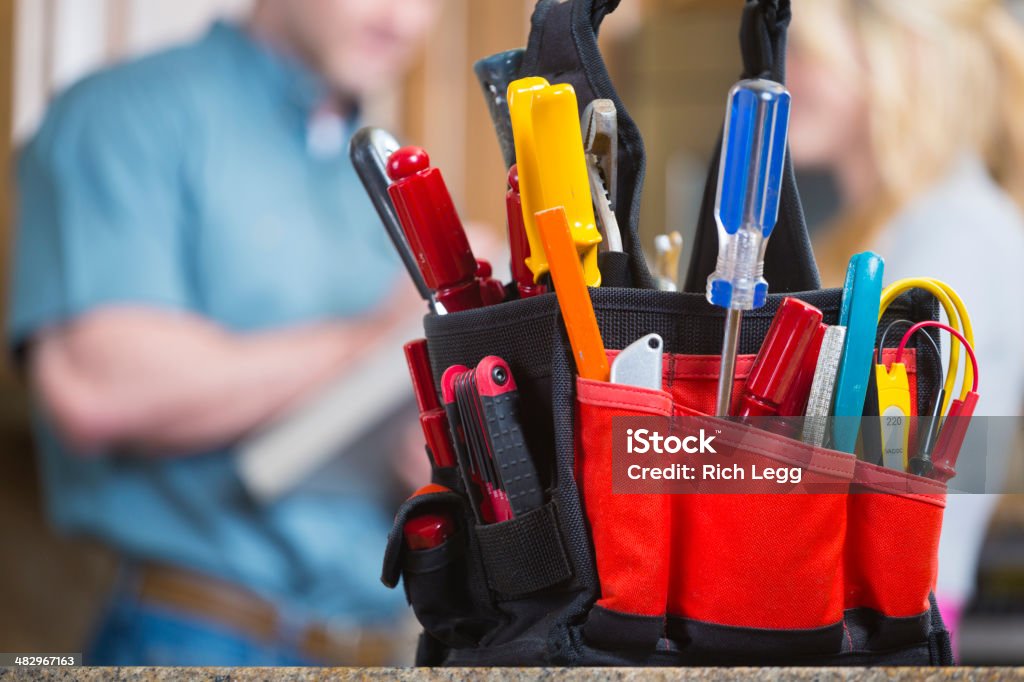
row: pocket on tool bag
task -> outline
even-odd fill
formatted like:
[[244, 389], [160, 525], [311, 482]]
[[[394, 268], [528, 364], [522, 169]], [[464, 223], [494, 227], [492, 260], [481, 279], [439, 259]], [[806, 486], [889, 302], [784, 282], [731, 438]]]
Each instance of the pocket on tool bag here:
[[[800, 484], [748, 481], [728, 485], [734, 492], [713, 492], [721, 481], [705, 481], [693, 492], [671, 496], [672, 527], [668, 614], [668, 636], [697, 653], [741, 653], [759, 656], [834, 653], [841, 649], [843, 608], [842, 576], [847, 492], [855, 461], [852, 455], [819, 448], [768, 431], [703, 415], [700, 411], [713, 409], [719, 365], [717, 357], [672, 355], [668, 359], [667, 385], [671, 393], [677, 424], [693, 422], [686, 430], [702, 429], [715, 433], [721, 465], [736, 465], [752, 478], [754, 470], [785, 469], [792, 480], [794, 470], [799, 474]], [[754, 357], [737, 358], [737, 384], [746, 378]], [[775, 485], [787, 486], [776, 492]]]
[[653, 649], [664, 631], [664, 619], [667, 596], [670, 531], [669, 496], [658, 494], [614, 494], [612, 488], [612, 418], [623, 416], [671, 416], [671, 399], [666, 392], [582, 379], [577, 379], [576, 473], [593, 541], [601, 596], [589, 613], [584, 632], [588, 641], [596, 646], [613, 649]]
[[[403, 503], [396, 516], [394, 525], [389, 535], [383, 566], [382, 582], [393, 589], [401, 578], [409, 604], [426, 632], [449, 647], [460, 648], [475, 646], [485, 634], [497, 625], [498, 617], [491, 607], [479, 560], [475, 558], [467, 523], [468, 513], [465, 502], [460, 496], [444, 487], [432, 484], [423, 488]], [[406, 544], [405, 529], [406, 523], [425, 514], [444, 514], [453, 520], [453, 532], [442, 543], [428, 549], [413, 550]]]
[[[832, 653], [840, 651], [842, 641], [843, 589], [842, 577], [847, 487], [855, 466], [852, 455], [815, 448], [791, 439], [749, 427], [707, 418], [708, 429], [718, 422], [718, 450], [734, 461], [742, 461], [743, 470], [784, 467], [788, 472], [799, 471], [800, 483], [785, 491], [739, 494], [702, 492], [672, 496], [672, 547], [668, 607], [670, 636], [680, 644], [709, 652], [742, 652], [755, 655]], [[750, 487], [763, 489], [767, 484]]]
[[[682, 410], [691, 410], [695, 413], [708, 415], [715, 414], [719, 371], [721, 360], [718, 356], [667, 354], [664, 357], [664, 378], [665, 388], [670, 394], [676, 413]], [[734, 403], [738, 396], [755, 360], [756, 355], [737, 355], [735, 367], [733, 393]]]
[[865, 649], [889, 648], [927, 640], [929, 631], [929, 596], [935, 586], [938, 566], [938, 548], [947, 487], [939, 482], [858, 460], [847, 502], [847, 538], [845, 552], [845, 605], [849, 612], [848, 617], [855, 619], [866, 632]]
[[476, 525], [475, 531], [488, 586], [501, 599], [522, 597], [557, 585], [569, 579], [572, 572], [558, 525], [555, 503], [551, 502], [511, 520], [492, 524]]

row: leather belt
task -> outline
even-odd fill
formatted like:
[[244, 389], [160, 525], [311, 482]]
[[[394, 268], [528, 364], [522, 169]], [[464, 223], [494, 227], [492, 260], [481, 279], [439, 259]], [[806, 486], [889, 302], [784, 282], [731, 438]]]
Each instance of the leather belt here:
[[[268, 601], [237, 585], [205, 575], [169, 566], [151, 564], [140, 568], [137, 590], [138, 598], [145, 603], [168, 606], [222, 625], [262, 642], [270, 643], [280, 641], [285, 627], [277, 609]], [[341, 629], [315, 624], [302, 629], [294, 640], [301, 656], [326, 664], [356, 666], [382, 666], [393, 662], [396, 650], [394, 633], [382, 630], [356, 629]]]

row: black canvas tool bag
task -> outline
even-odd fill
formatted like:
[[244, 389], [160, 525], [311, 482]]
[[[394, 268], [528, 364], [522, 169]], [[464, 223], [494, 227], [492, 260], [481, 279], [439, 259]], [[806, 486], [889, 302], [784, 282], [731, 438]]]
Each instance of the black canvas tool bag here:
[[[666, 353], [663, 391], [583, 380], [577, 376], [554, 293], [424, 320], [435, 381], [451, 365], [473, 366], [488, 354], [506, 359], [518, 384], [525, 436], [547, 494], [544, 506], [507, 522], [477, 525], [454, 469], [434, 469], [434, 481], [399, 508], [385, 557], [382, 580], [392, 588], [401, 582], [423, 629], [416, 661], [422, 665], [936, 665], [952, 663], [949, 637], [932, 599], [946, 486], [860, 461], [851, 456], [703, 415], [713, 412], [724, 313], [706, 302], [703, 291], [718, 248], [713, 210], [718, 153], [713, 154], [685, 292], [656, 291], [637, 235], [644, 155], [640, 133], [615, 93], [596, 44], [597, 26], [619, 4], [614, 0], [539, 1], [521, 74], [574, 85], [581, 108], [594, 98], [614, 99], [620, 117], [617, 208], [633, 286], [590, 290], [606, 349], [613, 352], [654, 331], [663, 337]], [[726, 435], [739, 433], [751, 457], [790, 464], [841, 487], [840, 494], [756, 495], [613, 495], [610, 483], [611, 420], [619, 415], [698, 415]], [[759, 348], [782, 297], [790, 294], [821, 308], [826, 323], [836, 324], [842, 292], [820, 287], [791, 166], [787, 160], [778, 222], [768, 247], [764, 272], [773, 293], [763, 308], [745, 314], [740, 341], [740, 373]], [[744, 8], [740, 35], [745, 77], [765, 77], [782, 82], [788, 0], [751, 0]], [[406, 520], [437, 511], [456, 520], [456, 532], [434, 549], [412, 551], [402, 541]], [[929, 404], [936, 392], [934, 358], [924, 352], [909, 364], [917, 403]], [[933, 319], [937, 309], [931, 298], [914, 292], [896, 301], [886, 318]]]

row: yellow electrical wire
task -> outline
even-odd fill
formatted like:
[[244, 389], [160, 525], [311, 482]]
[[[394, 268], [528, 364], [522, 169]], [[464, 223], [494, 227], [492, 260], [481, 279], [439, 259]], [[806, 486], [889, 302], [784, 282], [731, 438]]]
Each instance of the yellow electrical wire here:
[[[927, 291], [937, 298], [942, 306], [952, 327], [962, 333], [972, 347], [975, 343], [971, 321], [963, 301], [952, 287], [938, 279], [922, 277], [900, 279], [884, 289], [881, 297], [879, 319], [894, 300], [904, 292], [915, 288]], [[960, 341], [954, 337], [950, 341], [949, 362], [949, 371], [944, 385], [945, 395], [940, 414], [944, 414], [952, 397], [959, 365]], [[964, 377], [959, 398], [964, 401], [973, 382], [973, 369], [970, 362], [965, 363]]]

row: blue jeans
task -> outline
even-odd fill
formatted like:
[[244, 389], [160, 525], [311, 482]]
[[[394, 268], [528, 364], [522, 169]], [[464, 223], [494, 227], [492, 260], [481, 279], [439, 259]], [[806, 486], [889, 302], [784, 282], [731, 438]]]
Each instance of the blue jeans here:
[[164, 607], [141, 603], [128, 591], [118, 588], [100, 623], [91, 645], [85, 654], [85, 663], [92, 665], [121, 666], [299, 666], [319, 664], [303, 658], [295, 648], [284, 644], [269, 644], [257, 641], [243, 634], [195, 616]]

